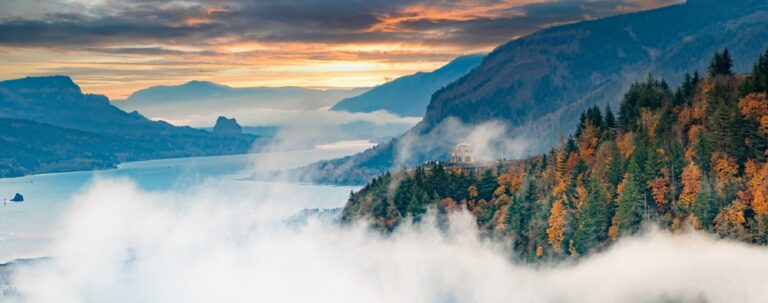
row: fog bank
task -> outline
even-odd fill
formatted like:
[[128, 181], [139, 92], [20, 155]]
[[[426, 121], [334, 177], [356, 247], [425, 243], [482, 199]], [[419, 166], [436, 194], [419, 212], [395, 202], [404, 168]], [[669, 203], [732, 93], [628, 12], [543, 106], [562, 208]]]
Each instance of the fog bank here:
[[[287, 192], [278, 184], [255, 183], [249, 190], [232, 190], [210, 181], [188, 191], [166, 192], [143, 192], [126, 180], [98, 180], [73, 203], [60, 229], [61, 233], [53, 247], [53, 259], [19, 267], [2, 299], [8, 302], [431, 302], [768, 302], [768, 249], [715, 239], [699, 233], [678, 235], [652, 230], [640, 236], [623, 240], [609, 250], [574, 263], [536, 267], [511, 261], [504, 245], [479, 238], [469, 214], [455, 214], [447, 231], [438, 230], [428, 223], [420, 226], [405, 226], [393, 235], [384, 236], [361, 225], [343, 226], [312, 219], [302, 226], [286, 225], [283, 220], [310, 204], [313, 198], [299, 192]], [[325, 207], [341, 205], [344, 201], [330, 201]]]

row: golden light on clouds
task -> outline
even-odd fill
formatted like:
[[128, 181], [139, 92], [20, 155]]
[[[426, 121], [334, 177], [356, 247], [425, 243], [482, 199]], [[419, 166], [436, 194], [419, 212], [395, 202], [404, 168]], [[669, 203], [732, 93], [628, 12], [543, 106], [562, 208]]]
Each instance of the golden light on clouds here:
[[354, 2], [342, 0], [285, 2], [268, 0], [252, 2], [237, 0], [208, 1], [204, 0], [129, 3], [121, 0], [85, 1], [44, 0], [46, 4], [33, 11], [15, 1], [0, 3], [0, 56], [4, 63], [0, 78], [5, 79], [36, 75], [62, 74], [71, 76], [86, 92], [99, 93], [120, 99], [139, 89], [156, 85], [172, 85], [194, 80], [205, 80], [233, 86], [361, 87], [378, 85], [391, 79], [416, 72], [433, 70], [462, 54], [486, 52], [507, 41], [551, 25], [675, 3], [679, 0], [457, 0], [405, 0]]

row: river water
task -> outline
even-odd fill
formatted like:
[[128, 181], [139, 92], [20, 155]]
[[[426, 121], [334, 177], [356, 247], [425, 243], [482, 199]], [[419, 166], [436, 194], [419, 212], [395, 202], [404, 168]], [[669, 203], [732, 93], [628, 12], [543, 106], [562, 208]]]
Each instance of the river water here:
[[118, 180], [131, 182], [141, 190], [151, 192], [164, 192], [189, 190], [205, 182], [216, 180], [217, 187], [225, 187], [228, 192], [250, 192], [278, 188], [283, 192], [300, 194], [300, 198], [286, 208], [286, 212], [298, 212], [305, 208], [330, 208], [343, 206], [351, 190], [357, 187], [330, 186], [279, 182], [242, 180], [259, 171], [268, 171], [299, 166], [323, 159], [329, 159], [359, 152], [371, 145], [350, 142], [323, 146], [310, 150], [225, 156], [169, 159], [123, 163], [117, 169], [98, 171], [86, 171], [35, 175], [16, 178], [0, 179], [0, 198], [11, 199], [16, 192], [21, 193], [26, 200], [21, 203], [8, 202], [0, 207], [0, 263], [22, 258], [34, 258], [48, 255], [49, 245], [57, 236], [57, 228], [68, 208], [83, 193], [98, 180]]

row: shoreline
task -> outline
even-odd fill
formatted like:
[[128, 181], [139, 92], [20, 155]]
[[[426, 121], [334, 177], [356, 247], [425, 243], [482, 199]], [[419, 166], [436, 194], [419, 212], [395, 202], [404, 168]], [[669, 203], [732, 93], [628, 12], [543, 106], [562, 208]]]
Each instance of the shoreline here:
[[366, 141], [370, 144], [376, 145], [371, 140], [343, 140], [324, 144], [320, 144], [316, 145], [311, 148], [280, 150], [260, 150], [243, 153], [215, 155], [183, 157], [174, 157], [162, 158], [128, 161], [116, 163], [113, 167], [88, 169], [78, 169], [57, 171], [41, 172], [21, 176], [7, 177], [0, 177], [0, 184], [12, 184], [16, 183], [21, 184], [32, 183], [27, 181], [15, 182], [7, 182], [19, 179], [70, 173], [84, 173], [117, 170], [127, 165], [141, 163], [150, 163], [156, 161], [162, 161], [180, 159], [209, 159], [221, 157], [242, 156], [281, 152], [290, 152], [333, 149], [338, 149], [351, 148], [337, 144], [342, 143], [356, 143], [362, 146], [361, 142]]

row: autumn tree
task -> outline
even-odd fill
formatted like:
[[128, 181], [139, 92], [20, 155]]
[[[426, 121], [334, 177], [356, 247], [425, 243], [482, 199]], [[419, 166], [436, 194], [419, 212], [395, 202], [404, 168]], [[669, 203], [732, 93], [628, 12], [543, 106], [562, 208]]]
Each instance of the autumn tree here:
[[558, 252], [561, 253], [563, 252], [562, 244], [565, 239], [566, 230], [568, 222], [567, 221], [567, 210], [564, 206], [562, 201], [558, 200], [553, 203], [550, 213], [551, 213], [548, 221], [549, 227], [546, 232], [549, 244]]

